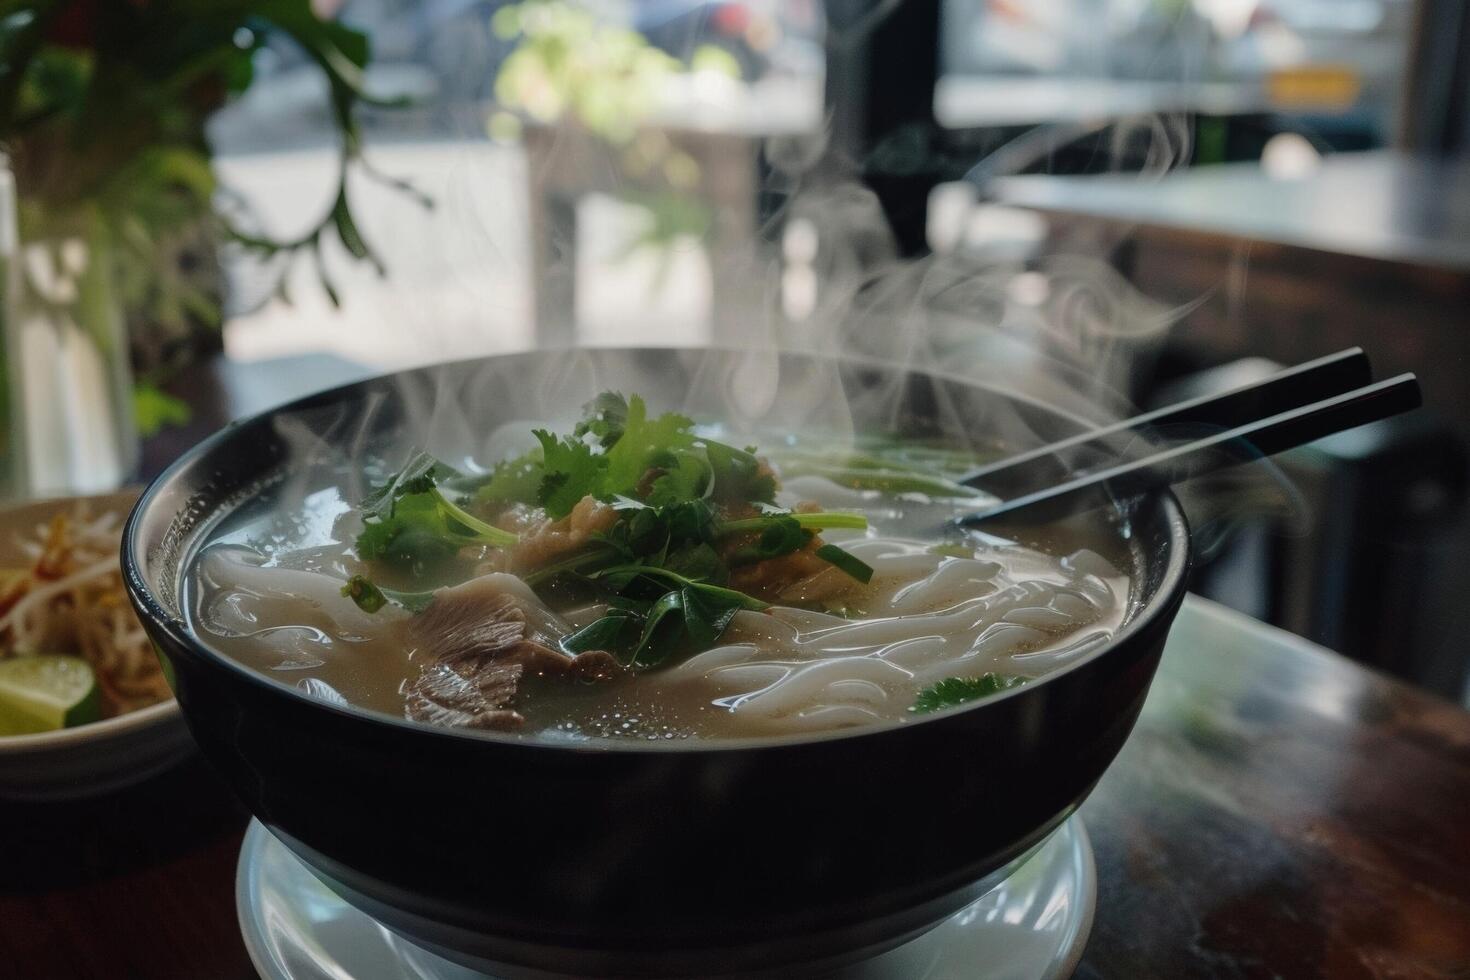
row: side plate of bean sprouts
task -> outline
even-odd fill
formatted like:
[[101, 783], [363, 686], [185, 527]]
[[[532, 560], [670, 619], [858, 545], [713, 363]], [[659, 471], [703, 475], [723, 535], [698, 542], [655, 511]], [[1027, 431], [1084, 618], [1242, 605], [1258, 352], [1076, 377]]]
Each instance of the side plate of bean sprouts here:
[[0, 532], [7, 536], [0, 553], [0, 659], [41, 654], [78, 656], [90, 663], [102, 695], [102, 717], [112, 717], [167, 700], [171, 695], [158, 661], [127, 600], [119, 566], [121, 527], [127, 510], [105, 499], [73, 501], [40, 521], [12, 521]]

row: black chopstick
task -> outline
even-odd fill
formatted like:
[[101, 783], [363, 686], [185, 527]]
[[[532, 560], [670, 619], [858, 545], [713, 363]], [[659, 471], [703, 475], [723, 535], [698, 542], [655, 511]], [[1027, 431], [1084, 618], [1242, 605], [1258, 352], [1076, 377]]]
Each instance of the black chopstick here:
[[1054, 484], [1057, 473], [1075, 470], [1082, 454], [1098, 450], [1111, 460], [1120, 454], [1120, 438], [1158, 438], [1162, 428], [1185, 425], [1229, 429], [1325, 399], [1371, 382], [1371, 369], [1367, 356], [1360, 348], [1350, 348], [1281, 371], [1265, 379], [1226, 392], [1188, 400], [1095, 429], [987, 464], [968, 474], [960, 482], [1007, 496], [1016, 496]]
[[1257, 458], [1291, 449], [1320, 438], [1417, 408], [1422, 399], [1416, 376], [1405, 374], [1179, 445], [1160, 448], [1148, 455], [1080, 476], [1054, 486], [1012, 498], [957, 520], [967, 525], [1043, 504], [1082, 509], [1079, 505], [1099, 505], [1095, 492], [1104, 488], [1114, 500], [1131, 497]]

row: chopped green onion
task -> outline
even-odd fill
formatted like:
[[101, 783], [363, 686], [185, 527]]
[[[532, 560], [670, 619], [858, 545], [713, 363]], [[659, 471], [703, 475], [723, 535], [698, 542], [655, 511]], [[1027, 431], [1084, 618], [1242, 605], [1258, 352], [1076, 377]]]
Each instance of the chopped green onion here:
[[355, 575], [341, 588], [341, 596], [349, 598], [363, 611], [370, 614], [376, 613], [386, 604], [387, 600], [382, 591], [372, 582], [363, 575]]
[[835, 545], [827, 544], [818, 548], [815, 552], [816, 557], [826, 561], [856, 580], [864, 584], [869, 583], [874, 575], [874, 569], [849, 552]]
[[801, 527], [813, 530], [836, 529], [865, 529], [869, 526], [866, 516], [858, 512], [827, 512], [779, 514], [720, 523], [715, 526], [715, 533], [721, 536], [742, 532], [763, 530], [775, 520], [786, 518], [794, 519]]
[[343, 596], [351, 599], [365, 612], [373, 614], [382, 609], [384, 605], [390, 602], [399, 606], [414, 614], [421, 612], [429, 605], [435, 595], [434, 591], [406, 592], [397, 590], [380, 588], [364, 575], [354, 575], [340, 591]]

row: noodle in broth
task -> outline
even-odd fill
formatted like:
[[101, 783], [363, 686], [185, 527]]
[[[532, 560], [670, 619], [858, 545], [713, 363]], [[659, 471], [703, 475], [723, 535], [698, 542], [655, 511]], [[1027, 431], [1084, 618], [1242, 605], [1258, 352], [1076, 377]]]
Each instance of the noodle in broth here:
[[[818, 477], [804, 476], [786, 481], [777, 502], [863, 509], [869, 528], [823, 533], [873, 569], [872, 581], [846, 595], [841, 609], [826, 610], [776, 604], [764, 611], [738, 611], [717, 643], [677, 663], [596, 685], [530, 684], [523, 706], [523, 735], [555, 740], [720, 738], [788, 735], [906, 721], [919, 693], [942, 680], [991, 673], [1020, 680], [1041, 677], [1107, 642], [1126, 619], [1129, 605], [1128, 551], [1118, 534], [1103, 524], [1051, 528], [1033, 548], [975, 532], [947, 545], [922, 537], [942, 521], [974, 507], [975, 502], [854, 490]], [[401, 716], [410, 686], [431, 661], [432, 652], [405, 641], [401, 628], [412, 614], [391, 606], [369, 614], [341, 594], [344, 583], [363, 568], [341, 528], [352, 520], [350, 505], [332, 492], [317, 509], [337, 522], [326, 543], [292, 548], [291, 534], [262, 534], [258, 525], [219, 535], [196, 564], [190, 606], [196, 630], [215, 648], [306, 693]], [[571, 602], [552, 607], [515, 575], [493, 571], [482, 578], [519, 600], [541, 633], [559, 641], [606, 614], [606, 604]]]

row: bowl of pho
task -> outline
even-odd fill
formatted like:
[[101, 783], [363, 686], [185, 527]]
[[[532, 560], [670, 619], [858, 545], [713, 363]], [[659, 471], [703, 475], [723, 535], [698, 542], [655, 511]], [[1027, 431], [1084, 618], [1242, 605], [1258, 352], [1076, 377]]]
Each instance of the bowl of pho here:
[[519, 354], [400, 373], [323, 393], [231, 427], [197, 447], [146, 491], [127, 524], [122, 555], [132, 601], [171, 669], [180, 707], [199, 746], [260, 821], [339, 895], [414, 942], [473, 967], [594, 975], [682, 976], [824, 967], [867, 956], [913, 937], [988, 890], [1044, 841], [1081, 803], [1130, 734], [1184, 590], [1189, 537], [1176, 501], [1166, 492], [1070, 517], [964, 529], [953, 521], [990, 498], [958, 481], [977, 462], [1077, 431], [1079, 420], [1017, 395], [952, 377], [856, 359], [632, 348]]

